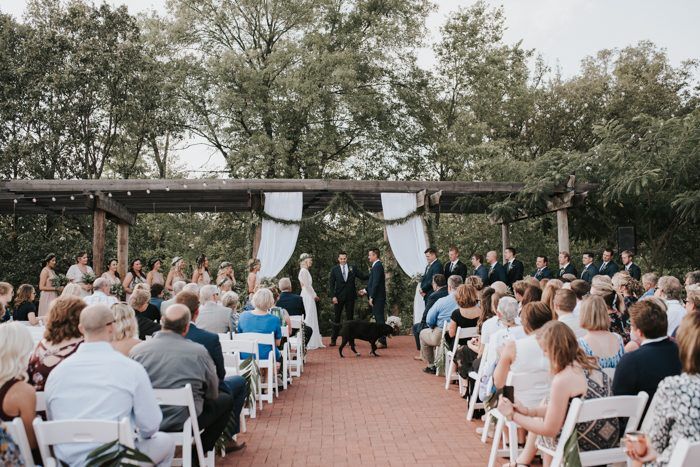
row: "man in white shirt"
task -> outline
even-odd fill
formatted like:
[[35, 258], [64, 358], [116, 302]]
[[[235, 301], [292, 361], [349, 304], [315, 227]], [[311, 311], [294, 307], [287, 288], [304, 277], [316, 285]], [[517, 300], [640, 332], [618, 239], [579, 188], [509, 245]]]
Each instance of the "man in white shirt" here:
[[572, 329], [577, 337], [581, 337], [586, 334], [586, 330], [581, 327], [580, 324], [579, 319], [573, 312], [576, 306], [577, 300], [575, 292], [569, 289], [560, 289], [555, 294], [553, 305], [559, 321], [564, 323]]
[[[50, 373], [45, 389], [48, 420], [87, 419], [119, 421], [125, 417], [131, 418], [132, 428], [138, 429], [140, 435], [136, 440], [136, 448], [146, 454], [159, 466], [171, 466], [175, 448], [173, 441], [166, 434], [158, 432], [162, 414], [146, 371], [140, 364], [124, 356], [112, 348], [114, 318], [109, 308], [102, 304], [89, 306], [81, 312], [79, 328], [85, 337], [85, 341], [71, 358], [66, 359]], [[100, 445], [86, 443], [58, 445], [54, 447], [55, 454], [63, 462], [71, 466], [84, 466], [87, 455]]]
[[89, 305], [103, 304], [109, 307], [118, 302], [117, 298], [109, 295], [110, 291], [110, 282], [104, 278], [97, 278], [93, 283], [93, 294], [85, 297], [82, 299]]
[[686, 313], [686, 309], [680, 301], [682, 287], [680, 282], [676, 277], [670, 276], [663, 276], [659, 278], [656, 290], [654, 295], [664, 301], [667, 307], [668, 329], [667, 335], [671, 336], [678, 327]]

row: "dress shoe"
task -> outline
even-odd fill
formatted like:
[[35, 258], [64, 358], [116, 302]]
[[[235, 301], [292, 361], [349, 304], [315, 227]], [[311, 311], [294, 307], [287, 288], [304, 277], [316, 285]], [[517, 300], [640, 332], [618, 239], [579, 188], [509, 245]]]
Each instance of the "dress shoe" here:
[[436, 367], [432, 366], [428, 366], [422, 371], [429, 374], [436, 374]]
[[225, 444], [225, 451], [226, 453], [230, 453], [235, 452], [241, 450], [246, 447], [246, 442], [238, 442], [234, 440], [232, 440]]

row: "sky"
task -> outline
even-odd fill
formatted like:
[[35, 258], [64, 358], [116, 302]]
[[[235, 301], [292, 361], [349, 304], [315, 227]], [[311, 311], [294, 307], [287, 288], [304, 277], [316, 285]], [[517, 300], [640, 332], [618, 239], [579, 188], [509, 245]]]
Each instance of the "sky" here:
[[[672, 64], [677, 65], [684, 60], [693, 58], [700, 59], [700, 30], [697, 26], [697, 21], [700, 17], [700, 2], [691, 0], [486, 0], [493, 6], [503, 5], [506, 19], [505, 41], [512, 44], [522, 39], [524, 48], [536, 50], [552, 68], [559, 67], [564, 77], [575, 75], [583, 58], [605, 48], [621, 48], [645, 40], [650, 40], [658, 46], [666, 49]], [[180, 156], [186, 168], [193, 171], [192, 176], [202, 173], [194, 171], [219, 169], [225, 166], [222, 157], [196, 141], [188, 141]], [[429, 17], [427, 23], [431, 41], [439, 38], [440, 28], [449, 14], [462, 7], [472, 4], [476, 0], [435, 0], [438, 7]], [[107, 0], [112, 4], [126, 4], [132, 13], [154, 9], [159, 12], [164, 13], [166, 0]], [[0, 10], [20, 18], [26, 7], [26, 0], [0, 0]], [[419, 64], [428, 69], [435, 63], [431, 48], [423, 48], [418, 52]]]

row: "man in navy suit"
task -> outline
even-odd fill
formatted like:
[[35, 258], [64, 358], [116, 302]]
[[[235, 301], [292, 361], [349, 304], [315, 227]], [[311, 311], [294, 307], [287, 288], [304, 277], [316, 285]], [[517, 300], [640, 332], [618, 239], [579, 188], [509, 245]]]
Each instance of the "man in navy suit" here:
[[552, 279], [552, 274], [548, 267], [548, 260], [547, 256], [543, 255], [536, 256], [536, 270], [533, 274], [533, 277], [538, 280], [545, 279]]
[[507, 279], [506, 275], [506, 271], [504, 267], [498, 260], [498, 254], [494, 251], [489, 251], [486, 256], [487, 262], [490, 266], [488, 273], [487, 281], [483, 285], [488, 286], [498, 281], [506, 283]]
[[[420, 322], [413, 325], [412, 329], [415, 340], [416, 340], [417, 350], [420, 351], [420, 331], [428, 327], [427, 324], [427, 316], [430, 309], [437, 300], [447, 295], [447, 278], [442, 274], [435, 274], [433, 277], [433, 291], [429, 296]], [[415, 359], [421, 360], [420, 355]]]
[[457, 275], [461, 277], [463, 281], [466, 277], [468, 273], [467, 267], [464, 263], [460, 261], [459, 256], [459, 249], [455, 246], [451, 246], [448, 253], [449, 257], [449, 261], [444, 266], [443, 275], [447, 278], [453, 275]]
[[505, 250], [505, 256], [504, 258], [506, 262], [505, 266], [506, 270], [506, 274], [507, 278], [506, 283], [511, 289], [513, 284], [514, 283], [519, 280], [522, 280], [524, 276], [524, 266], [522, 262], [516, 258], [516, 250], [512, 247], [507, 247]]
[[[368, 260], [371, 265], [367, 287], [363, 290], [363, 294], [368, 296], [368, 302], [375, 320], [379, 324], [385, 324], [385, 319], [384, 310], [386, 303], [386, 294], [385, 275], [384, 268], [380, 259], [380, 253], [378, 249], [373, 248], [368, 251]], [[386, 337], [379, 338], [380, 348], [386, 348], [387, 344]]]
[[191, 321], [185, 338], [204, 346], [214, 362], [219, 380], [219, 390], [230, 394], [233, 399], [232, 420], [234, 420], [233, 430], [226, 434], [232, 438], [226, 445], [226, 452], [237, 451], [245, 447], [245, 442], [240, 443], [232, 439], [239, 431], [240, 414], [248, 394], [248, 389], [245, 379], [238, 375], [226, 377], [226, 373], [221, 345], [218, 335], [199, 328], [195, 325], [199, 311], [199, 299], [197, 295], [191, 292], [183, 291], [176, 296], [176, 304], [181, 304], [187, 306], [191, 314]]
[[483, 256], [480, 254], [474, 253], [471, 258], [471, 263], [474, 269], [472, 274], [481, 278], [483, 284], [486, 284], [488, 277], [488, 268], [482, 264], [483, 260]]
[[357, 291], [355, 283], [356, 278], [367, 279], [367, 277], [355, 266], [348, 264], [346, 251], [340, 251], [338, 255], [338, 265], [334, 266], [331, 270], [329, 278], [329, 295], [332, 299], [334, 314], [333, 330], [330, 342], [330, 346], [335, 346], [336, 342], [341, 326], [342, 313], [345, 309], [346, 320], [352, 320], [354, 313], [355, 299], [357, 295]]
[[575, 267], [571, 262], [571, 254], [567, 251], [560, 252], [558, 257], [559, 263], [559, 276], [560, 278], [566, 274], [571, 274], [576, 277], [578, 276], [577, 271]]
[[602, 263], [598, 270], [598, 274], [602, 275], [606, 275], [612, 278], [619, 270], [618, 266], [613, 260], [614, 254], [613, 249], [607, 248], [603, 250], [602, 257]]
[[630, 276], [639, 281], [642, 275], [640, 267], [633, 262], [634, 256], [631, 250], [626, 250], [621, 253], [621, 259], [625, 269], [630, 275]]
[[426, 249], [424, 253], [428, 264], [427, 265], [420, 284], [421, 290], [421, 294], [424, 298], [424, 301], [427, 302], [428, 297], [432, 290], [432, 278], [434, 274], [443, 273], [443, 268], [441, 263], [437, 258], [437, 251], [431, 247]]
[[594, 262], [594, 254], [589, 251], [585, 251], [582, 256], [583, 269], [579, 278], [589, 283], [591, 283], [594, 276], [598, 274], [598, 266]]
[[[290, 316], [305, 316], [305, 310], [302, 296], [292, 293], [292, 288], [291, 279], [284, 277], [278, 281], [278, 287], [280, 290], [280, 295], [275, 306], [285, 309]], [[308, 343], [313, 333], [313, 329], [310, 327], [302, 323], [305, 343]], [[296, 334], [298, 330], [294, 328], [292, 335]]]

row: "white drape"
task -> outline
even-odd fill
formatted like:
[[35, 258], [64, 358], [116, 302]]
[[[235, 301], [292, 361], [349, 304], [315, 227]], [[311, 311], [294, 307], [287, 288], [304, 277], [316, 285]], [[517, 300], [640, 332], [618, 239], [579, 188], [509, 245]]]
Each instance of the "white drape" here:
[[[416, 216], [404, 223], [395, 225], [387, 225], [386, 229], [389, 243], [393, 254], [402, 270], [411, 277], [424, 273], [427, 263], [424, 253], [427, 246], [422, 220], [420, 216]], [[382, 193], [381, 196], [384, 218], [388, 220], [401, 218], [415, 211], [417, 207], [416, 193]], [[417, 286], [414, 301], [414, 323], [420, 322], [424, 309], [424, 299], [419, 293], [419, 286]]]
[[[291, 225], [278, 223], [264, 218], [262, 224], [260, 245], [257, 256], [261, 263], [260, 278], [271, 278], [276, 277], [289, 260], [295, 249], [299, 231], [299, 225]], [[265, 194], [264, 211], [275, 218], [287, 220], [300, 220], [302, 216], [303, 200], [303, 192], [271, 192]]]

